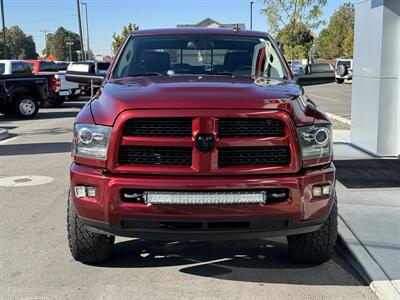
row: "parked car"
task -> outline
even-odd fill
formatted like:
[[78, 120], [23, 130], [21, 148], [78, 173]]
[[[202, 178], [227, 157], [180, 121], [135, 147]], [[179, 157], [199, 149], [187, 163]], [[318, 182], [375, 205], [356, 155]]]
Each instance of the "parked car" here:
[[[67, 96], [68, 100], [74, 100], [78, 99], [81, 93], [80, 87], [78, 83], [68, 82], [65, 78], [65, 71], [59, 71], [59, 64], [53, 61], [35, 60], [25, 60], [30, 63], [33, 69], [33, 74], [51, 74], [55, 77], [52, 83], [52, 89], [53, 93], [51, 93], [50, 98], [46, 101], [55, 106], [59, 106], [63, 104]], [[61, 65], [61, 69], [64, 69], [65, 65]]]
[[218, 29], [177, 28], [173, 29], [136, 31], [127, 38], [104, 79], [84, 64], [67, 71], [67, 79], [83, 83], [92, 81], [101, 86], [101, 90], [80, 112], [75, 120], [68, 206], [68, 236], [70, 250], [74, 259], [85, 263], [105, 261], [111, 256], [115, 235], [147, 239], [172, 240], [206, 240], [264, 238], [274, 236], [287, 236], [289, 254], [300, 262], [324, 263], [333, 255], [337, 232], [337, 207], [335, 189], [335, 170], [332, 160], [332, 134], [330, 120], [305, 94], [301, 85], [335, 82], [335, 71], [315, 66], [309, 67], [308, 74], [294, 78], [274, 40], [264, 32]]
[[291, 70], [294, 75], [304, 75], [305, 73], [304, 68], [301, 62], [297, 60], [291, 60], [293, 61], [288, 61], [288, 64]]
[[[27, 74], [22, 72], [20, 73], [14, 73], [10, 75], [0, 75], [0, 113], [6, 115], [11, 115], [13, 114], [22, 119], [30, 119], [35, 117], [39, 110], [40, 105], [48, 98], [51, 91], [51, 83], [53, 76], [51, 75], [41, 75]], [[0, 65], [4, 63], [1, 61]]]
[[346, 80], [352, 80], [353, 70], [353, 59], [337, 59], [336, 64], [336, 81], [338, 84], [342, 84]]
[[30, 64], [24, 61], [20, 60], [0, 60], [0, 75], [24, 74], [32, 74], [32, 69]]

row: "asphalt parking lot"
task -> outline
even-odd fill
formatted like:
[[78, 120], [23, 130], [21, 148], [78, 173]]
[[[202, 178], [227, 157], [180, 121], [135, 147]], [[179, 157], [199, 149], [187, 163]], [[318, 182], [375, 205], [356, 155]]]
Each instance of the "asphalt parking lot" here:
[[352, 86], [352, 82], [346, 82], [343, 84], [339, 84], [335, 83], [320, 85], [310, 86], [306, 86], [305, 89], [306, 94], [310, 97], [310, 99], [322, 107], [323, 110], [330, 113], [335, 114], [348, 119], [351, 119], [351, 108]]
[[285, 239], [259, 240], [236, 242], [200, 243], [156, 242], [118, 238], [112, 259], [108, 263], [94, 266], [74, 262], [69, 252], [66, 233], [66, 202], [69, 183], [70, 147], [73, 119], [85, 101], [67, 102], [63, 107], [42, 109], [36, 119], [27, 121], [17, 120], [0, 115], [0, 126], [8, 128], [16, 136], [0, 143], [0, 177], [21, 176], [14, 186], [0, 186], [1, 247], [0, 260], [0, 299], [166, 299], [189, 298], [210, 299], [215, 298], [228, 299], [254, 299], [258, 298], [283, 299], [375, 299], [375, 295], [346, 261], [338, 251], [332, 260], [321, 266], [302, 265], [293, 262], [288, 258]]

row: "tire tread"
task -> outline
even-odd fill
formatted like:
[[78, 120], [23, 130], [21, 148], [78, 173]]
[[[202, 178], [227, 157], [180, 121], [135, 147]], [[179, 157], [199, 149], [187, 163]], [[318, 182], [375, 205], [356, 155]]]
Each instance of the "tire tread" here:
[[111, 256], [115, 237], [94, 233], [86, 229], [74, 210], [72, 206], [70, 193], [68, 197], [67, 218], [67, 230], [70, 252], [75, 260], [86, 263], [96, 263], [105, 261]]
[[328, 261], [333, 255], [337, 238], [337, 217], [338, 213], [337, 206], [337, 201], [335, 200], [328, 218], [318, 231], [308, 233], [290, 236], [287, 237], [288, 241], [289, 253], [292, 258], [298, 262], [320, 264]]

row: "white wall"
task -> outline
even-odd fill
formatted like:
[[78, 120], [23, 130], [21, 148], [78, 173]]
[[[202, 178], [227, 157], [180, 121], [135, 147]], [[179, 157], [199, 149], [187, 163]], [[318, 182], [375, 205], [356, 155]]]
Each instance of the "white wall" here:
[[373, 153], [380, 156], [400, 156], [400, 0], [358, 0], [356, 4], [354, 62], [352, 105], [352, 143]]

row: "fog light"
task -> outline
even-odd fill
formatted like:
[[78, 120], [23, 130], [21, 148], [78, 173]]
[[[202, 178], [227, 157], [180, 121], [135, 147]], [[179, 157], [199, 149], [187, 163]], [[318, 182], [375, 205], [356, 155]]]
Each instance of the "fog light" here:
[[77, 186], [73, 189], [75, 190], [75, 194], [77, 198], [94, 198], [96, 193], [95, 191], [96, 191], [95, 187]]
[[87, 197], [92, 198], [94, 198], [96, 193], [95, 194], [96, 189], [93, 187], [86, 187], [86, 189]]
[[84, 186], [77, 186], [73, 189], [75, 189], [75, 194], [77, 198], [81, 198], [86, 197], [86, 190]]
[[329, 185], [324, 185], [322, 188], [322, 194], [325, 195], [330, 195], [331, 190], [331, 186]]
[[315, 186], [317, 187], [313, 187], [312, 192], [313, 197], [320, 197], [322, 194], [322, 190], [321, 186]]
[[316, 186], [312, 188], [312, 193], [313, 197], [317, 197], [326, 196], [330, 195], [331, 191], [331, 185], [329, 184], [326, 185]]

